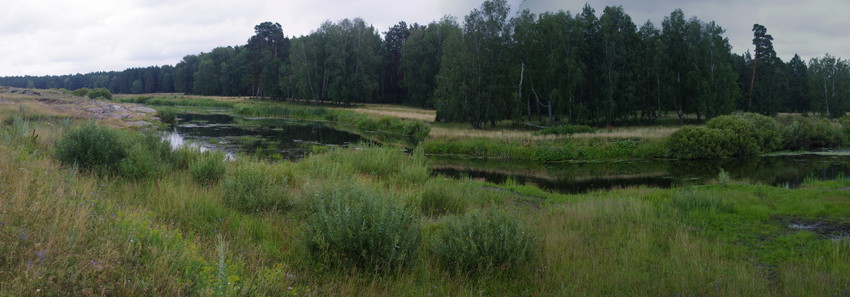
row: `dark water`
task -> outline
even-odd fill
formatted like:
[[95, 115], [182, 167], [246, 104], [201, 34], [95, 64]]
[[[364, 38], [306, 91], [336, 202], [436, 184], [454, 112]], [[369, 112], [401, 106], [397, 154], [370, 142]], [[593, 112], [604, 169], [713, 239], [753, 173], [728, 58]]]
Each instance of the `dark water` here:
[[716, 180], [722, 168], [731, 179], [791, 188], [799, 186], [806, 178], [823, 179], [833, 179], [844, 176], [850, 177], [850, 154], [800, 154], [795, 155], [750, 157], [720, 160], [681, 161], [669, 160], [649, 160], [618, 162], [590, 162], [535, 165], [511, 164], [503, 161], [434, 159], [432, 167], [435, 173], [455, 177], [468, 177], [502, 184], [510, 178], [520, 184], [531, 184], [550, 191], [565, 193], [574, 193], [642, 185], [658, 187], [669, 187], [693, 184], [704, 184]]
[[318, 123], [301, 122], [281, 119], [250, 119], [238, 118], [222, 114], [201, 114], [187, 113], [178, 115], [178, 123], [171, 132], [165, 136], [174, 146], [189, 143], [205, 149], [213, 149], [233, 153], [240, 152], [293, 160], [300, 159], [317, 146], [348, 146], [362, 141], [361, 137], [355, 134], [330, 128]]
[[[521, 184], [531, 184], [550, 191], [565, 193], [575, 193], [643, 185], [657, 187], [669, 187], [692, 184], [703, 184], [716, 180], [722, 168], [731, 179], [792, 188], [798, 186], [807, 178], [828, 179], [844, 176], [850, 177], [850, 152], [826, 154], [803, 154], [695, 161], [649, 160], [613, 162], [577, 162], [542, 165], [496, 160], [482, 160], [431, 158], [433, 173], [454, 177], [468, 177], [502, 184], [510, 179]], [[331, 146], [345, 146], [369, 141], [356, 134], [338, 130], [320, 124], [278, 119], [247, 119], [221, 114], [199, 114], [187, 113], [178, 115], [178, 125], [164, 137], [176, 145], [190, 143], [205, 149], [213, 149], [233, 153], [237, 152], [293, 160], [300, 159], [316, 147]]]

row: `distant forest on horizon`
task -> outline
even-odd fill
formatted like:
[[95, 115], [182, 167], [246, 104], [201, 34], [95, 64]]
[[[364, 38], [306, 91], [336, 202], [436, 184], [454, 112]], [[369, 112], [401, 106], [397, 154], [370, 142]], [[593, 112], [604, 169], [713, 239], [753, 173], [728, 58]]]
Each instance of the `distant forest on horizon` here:
[[703, 21], [676, 8], [657, 26], [649, 21], [638, 26], [620, 6], [605, 6], [600, 16], [587, 4], [576, 15], [566, 10], [536, 14], [524, 10], [509, 18], [510, 8], [505, 0], [490, 0], [459, 20], [448, 16], [428, 24], [397, 23], [383, 34], [360, 18], [327, 21], [309, 35], [288, 38], [279, 23], [265, 22], [254, 27], [256, 33], [244, 45], [219, 47], [205, 53], [187, 55], [177, 65], [154, 66], [117, 71], [55, 76], [24, 76], [0, 77], [0, 85], [47, 89], [107, 88], [115, 94], [176, 93], [215, 96], [245, 96], [278, 100], [295, 99], [319, 103], [378, 103], [401, 104], [436, 109], [438, 120], [469, 123], [478, 128], [504, 119], [598, 125], [627, 122], [652, 123], [665, 114], [674, 114], [681, 120], [690, 115], [702, 120], [739, 110], [771, 115], [783, 112], [813, 113], [831, 117], [844, 116], [850, 109], [850, 67], [847, 60], [827, 55], [804, 61], [796, 54], [789, 62], [778, 58], [766, 27], [756, 24], [752, 27], [754, 49], [741, 54], [732, 53], [724, 28], [712, 21]]

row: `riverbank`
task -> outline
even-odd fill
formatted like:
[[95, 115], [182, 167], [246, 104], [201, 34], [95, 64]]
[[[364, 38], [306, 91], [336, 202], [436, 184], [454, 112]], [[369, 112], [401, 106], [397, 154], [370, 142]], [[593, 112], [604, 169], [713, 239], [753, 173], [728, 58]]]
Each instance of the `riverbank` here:
[[[555, 194], [512, 182], [494, 184], [465, 179], [455, 180], [431, 176], [421, 149], [409, 155], [393, 147], [366, 147], [359, 150], [330, 150], [295, 163], [284, 161], [271, 163], [244, 157], [229, 163], [191, 151], [175, 152], [183, 157], [167, 157], [151, 175], [131, 175], [124, 168], [102, 174], [58, 161], [55, 148], [79, 122], [39, 116], [38, 109], [19, 110], [17, 104], [0, 104], [0, 210], [0, 295], [102, 295], [285, 296], [289, 295], [450, 296], [482, 295], [591, 296], [614, 295], [641, 296], [836, 296], [850, 290], [850, 180], [811, 181], [794, 190], [742, 183], [721, 175], [710, 185], [662, 189], [641, 187], [571, 195]], [[453, 231], [476, 235], [476, 241], [511, 243], [477, 250], [471, 242], [451, 241]], [[143, 160], [144, 146], [127, 142], [129, 160]], [[352, 225], [369, 226], [361, 231], [343, 227]], [[451, 263], [476, 263], [471, 266], [456, 266]], [[218, 173], [216, 163], [223, 165], [224, 172]], [[504, 233], [485, 232], [496, 227]]]

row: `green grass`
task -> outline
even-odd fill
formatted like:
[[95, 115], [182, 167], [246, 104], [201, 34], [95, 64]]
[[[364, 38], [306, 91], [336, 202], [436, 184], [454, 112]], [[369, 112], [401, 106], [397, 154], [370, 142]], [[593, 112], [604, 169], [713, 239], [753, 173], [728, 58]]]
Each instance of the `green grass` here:
[[130, 97], [126, 97], [115, 100], [119, 102], [144, 104], [158, 106], [184, 106], [207, 107], [232, 108], [236, 106], [236, 103], [227, 101], [223, 101], [210, 98], [187, 98], [171, 96], [161, 96], [141, 95], [143, 96]]
[[448, 138], [444, 139], [427, 139], [422, 146], [426, 154], [444, 156], [453, 156], [539, 162], [543, 163], [576, 160], [615, 160], [661, 158], [666, 155], [663, 142], [656, 140], [610, 139], [565, 139], [541, 141], [529, 141], [525, 142], [487, 138], [471, 138], [463, 139]]
[[[74, 127], [11, 118], [15, 112], [0, 111], [0, 232], [0, 296], [59, 295], [157, 296], [162, 295], [222, 296], [352, 295], [381, 296], [706, 296], [842, 296], [850, 287], [850, 242], [832, 239], [829, 233], [791, 228], [790, 222], [818, 223], [845, 229], [850, 223], [850, 180], [812, 181], [797, 190], [735, 183], [669, 189], [637, 188], [573, 195], [550, 194], [528, 185], [487, 183], [431, 177], [422, 150], [407, 156], [402, 149], [387, 147], [327, 150], [295, 163], [287, 161], [272, 163], [240, 156], [236, 162], [224, 162], [226, 173], [219, 184], [199, 184], [189, 168], [202, 157], [191, 151], [176, 151], [167, 171], [143, 178], [83, 173], [55, 159], [57, 144]], [[469, 256], [460, 248], [447, 248], [441, 257], [432, 248], [446, 242], [449, 228], [456, 234], [485, 234], [479, 238], [514, 240], [530, 233], [535, 239], [528, 249], [509, 249], [508, 255], [527, 255], [505, 262], [496, 259], [499, 250], [478, 250]], [[268, 187], [285, 199], [287, 207], [246, 207], [228, 200], [226, 193], [243, 193]], [[344, 235], [334, 245], [311, 245], [332, 233]], [[480, 233], [498, 221], [514, 232]], [[235, 181], [233, 190], [224, 185], [227, 178], [261, 181], [254, 186]], [[428, 206], [423, 193], [448, 201]], [[140, 146], [145, 137], [128, 137], [129, 147]], [[466, 240], [455, 245], [471, 247], [479, 240]], [[317, 233], [321, 223], [340, 223]], [[386, 258], [403, 249], [405, 257]], [[590, 141], [581, 145], [616, 145]], [[501, 213], [497, 220], [483, 214]], [[253, 196], [240, 201], [256, 203]], [[386, 242], [407, 243], [397, 247]], [[456, 210], [435, 213], [443, 208]]]

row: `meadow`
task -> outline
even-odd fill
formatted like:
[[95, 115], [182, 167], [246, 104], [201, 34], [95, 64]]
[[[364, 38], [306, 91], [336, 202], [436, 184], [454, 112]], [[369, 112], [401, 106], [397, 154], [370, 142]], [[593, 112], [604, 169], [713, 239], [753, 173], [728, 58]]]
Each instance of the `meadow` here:
[[[270, 162], [241, 155], [234, 161], [227, 161], [220, 155], [189, 150], [166, 151], [150, 131], [117, 129], [74, 117], [59, 117], [43, 103], [0, 104], [0, 290], [3, 296], [60, 295], [148, 296], [153, 295], [228, 296], [566, 296], [841, 296], [850, 293], [850, 180], [809, 181], [798, 190], [743, 183], [720, 175], [713, 184], [665, 189], [639, 187], [572, 195], [555, 194], [509, 181], [502, 185], [430, 175], [423, 147], [408, 153], [397, 147], [363, 146], [356, 150], [336, 149], [318, 153], [298, 162]], [[105, 162], [85, 152], [109, 147], [115, 160]]]

